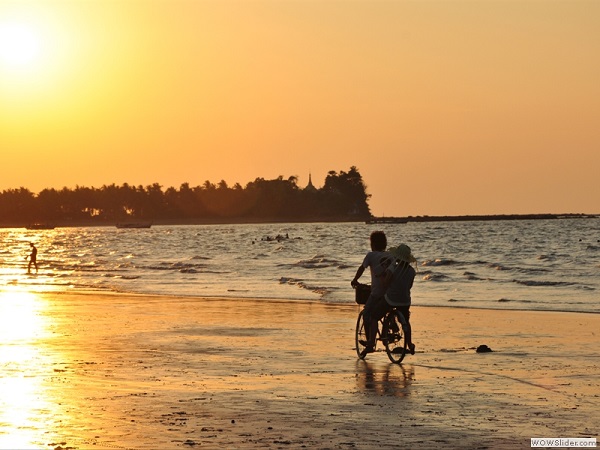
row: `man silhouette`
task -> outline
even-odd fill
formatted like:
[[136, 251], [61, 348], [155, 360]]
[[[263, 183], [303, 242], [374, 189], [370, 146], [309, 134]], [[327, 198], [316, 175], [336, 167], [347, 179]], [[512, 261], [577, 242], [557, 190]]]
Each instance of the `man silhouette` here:
[[31, 265], [33, 264], [37, 273], [38, 272], [37, 259], [37, 249], [34, 245], [34, 244], [30, 242], [31, 249], [31, 253], [29, 257], [28, 269], [28, 273], [31, 273]]

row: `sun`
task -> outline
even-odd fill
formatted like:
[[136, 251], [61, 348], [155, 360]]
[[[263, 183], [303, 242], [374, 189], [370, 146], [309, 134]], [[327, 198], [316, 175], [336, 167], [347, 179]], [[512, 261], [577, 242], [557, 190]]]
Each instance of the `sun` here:
[[41, 47], [41, 42], [39, 36], [34, 28], [22, 23], [0, 23], [0, 62], [4, 65], [10, 67], [25, 67], [33, 65], [39, 60]]

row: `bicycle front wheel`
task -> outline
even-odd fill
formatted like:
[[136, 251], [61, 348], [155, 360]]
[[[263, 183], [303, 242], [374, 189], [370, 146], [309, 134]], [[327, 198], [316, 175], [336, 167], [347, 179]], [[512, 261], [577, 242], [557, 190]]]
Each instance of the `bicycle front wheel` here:
[[367, 340], [367, 338], [364, 326], [364, 310], [361, 310], [358, 316], [356, 325], [355, 340], [355, 346], [357, 354], [360, 359], [364, 359], [364, 355], [361, 354], [365, 348], [364, 344]]
[[402, 361], [406, 353], [406, 343], [405, 336], [400, 315], [397, 311], [391, 311], [386, 316], [384, 321], [383, 334], [382, 339], [385, 345], [387, 355], [391, 362], [398, 364]]

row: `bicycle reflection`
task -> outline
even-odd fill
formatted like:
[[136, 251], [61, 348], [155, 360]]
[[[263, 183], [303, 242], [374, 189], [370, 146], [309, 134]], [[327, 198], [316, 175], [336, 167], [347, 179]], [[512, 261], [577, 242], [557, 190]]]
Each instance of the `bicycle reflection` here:
[[404, 397], [408, 396], [410, 392], [409, 388], [414, 378], [414, 367], [405, 365], [387, 364], [384, 365], [371, 363], [365, 360], [357, 360], [357, 382], [360, 389], [370, 393], [383, 396]]

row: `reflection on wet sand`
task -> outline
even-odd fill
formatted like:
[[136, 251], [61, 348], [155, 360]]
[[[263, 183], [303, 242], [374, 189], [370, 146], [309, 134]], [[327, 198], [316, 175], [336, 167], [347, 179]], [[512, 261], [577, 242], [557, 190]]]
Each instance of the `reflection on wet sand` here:
[[[353, 346], [356, 311], [353, 307], [308, 303], [88, 294], [13, 294], [0, 297], [0, 448], [74, 449], [241, 448], [381, 448], [393, 443], [406, 448], [523, 448], [533, 435], [549, 434], [593, 436], [598, 424], [597, 378], [598, 368], [597, 332], [600, 316], [590, 315], [416, 308], [414, 318], [422, 351], [397, 365], [389, 363], [383, 351], [358, 362]], [[479, 354], [474, 351], [446, 352], [439, 349], [466, 347], [485, 341], [495, 352]]]
[[377, 364], [364, 360], [357, 360], [357, 382], [360, 388], [366, 392], [382, 396], [405, 397], [410, 394], [409, 388], [414, 378], [414, 366], [403, 364], [396, 365], [391, 363], [383, 364]]
[[50, 404], [40, 371], [45, 372], [49, 366], [49, 358], [40, 342], [47, 334], [47, 320], [43, 313], [44, 305], [39, 297], [29, 292], [10, 291], [0, 293], [0, 421], [2, 428], [0, 435], [0, 448], [39, 448], [43, 441], [44, 424], [51, 418], [53, 405]]

